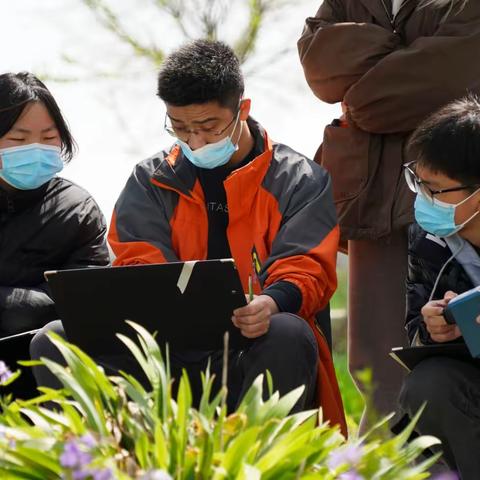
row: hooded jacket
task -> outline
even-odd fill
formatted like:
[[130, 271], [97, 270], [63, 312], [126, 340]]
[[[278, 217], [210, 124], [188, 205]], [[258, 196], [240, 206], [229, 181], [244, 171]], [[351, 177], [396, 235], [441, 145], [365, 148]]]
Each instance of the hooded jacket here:
[[434, 343], [426, 329], [421, 310], [428, 301], [443, 266], [448, 262], [439, 279], [432, 298], [437, 299], [443, 298], [447, 290], [460, 294], [474, 287], [470, 278], [462, 266], [455, 258], [451, 259], [452, 251], [442, 239], [428, 233], [415, 223], [409, 228], [409, 259], [407, 283], [407, 305], [406, 328], [410, 344], [429, 344]]
[[[224, 182], [228, 205], [229, 218], [227, 237], [232, 255], [235, 260], [244, 289], [248, 292], [248, 278], [252, 271], [252, 257], [255, 252], [260, 264], [255, 294], [260, 294], [263, 289], [276, 282], [287, 281], [296, 285], [301, 293], [302, 301], [298, 315], [308, 321], [316, 336], [320, 352], [318, 400], [323, 407], [326, 418], [345, 427], [343, 409], [330, 353], [326, 341], [314, 319], [315, 314], [326, 306], [336, 287], [336, 255], [339, 233], [332, 198], [329, 176], [322, 168], [283, 144], [273, 144], [261, 126], [249, 118], [248, 124], [256, 143], [260, 143], [262, 153], [247, 164], [233, 171]], [[204, 195], [194, 167], [183, 155], [179, 147], [175, 146], [168, 152], [162, 152], [138, 164], [116, 203], [108, 238], [116, 257], [114, 265], [123, 265], [206, 259], [208, 246], [208, 221]]]
[[43, 275], [46, 270], [77, 268], [93, 265], [109, 265], [109, 255], [106, 243], [106, 224], [100, 209], [90, 195], [83, 189], [66, 179], [56, 177], [36, 190], [7, 190], [0, 187], [0, 332], [5, 335], [41, 327], [49, 321], [58, 318], [56, 311]]
[[413, 196], [403, 181], [402, 164], [411, 160], [404, 149], [408, 136], [426, 117], [445, 104], [470, 92], [480, 93], [480, 63], [475, 60], [480, 50], [480, 1], [438, 0], [429, 1], [405, 0], [393, 19], [391, 0], [324, 0], [315, 17], [307, 18], [305, 29], [298, 43], [300, 57], [308, 84], [317, 97], [328, 103], [344, 102], [347, 108], [345, 129], [340, 122], [334, 122], [325, 128], [323, 145], [315, 157], [331, 174], [339, 221], [344, 239], [376, 239], [389, 236], [390, 232], [413, 221]]

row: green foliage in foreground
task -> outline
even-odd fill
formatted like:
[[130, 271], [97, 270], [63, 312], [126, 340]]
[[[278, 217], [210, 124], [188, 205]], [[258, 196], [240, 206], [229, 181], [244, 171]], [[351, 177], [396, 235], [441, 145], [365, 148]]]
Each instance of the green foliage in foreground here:
[[[146, 479], [293, 479], [380, 479], [384, 480], [421, 479], [429, 476], [425, 471], [435, 458], [412, 467], [412, 463], [425, 448], [439, 442], [431, 437], [422, 437], [406, 444], [414, 423], [399, 436], [386, 440], [376, 440], [373, 433], [366, 438], [344, 439], [336, 427], [332, 428], [322, 422], [318, 410], [289, 415], [290, 410], [303, 391], [301, 387], [281, 398], [274, 392], [266, 402], [262, 400], [262, 376], [256, 380], [234, 413], [227, 415], [225, 404], [225, 389], [212, 397], [212, 379], [207, 371], [203, 376], [203, 396], [198, 409], [192, 408], [192, 397], [187, 374], [181, 378], [176, 399], [172, 398], [171, 380], [168, 367], [154, 338], [140, 326], [131, 323], [138, 335], [138, 345], [124, 336], [119, 336], [137, 359], [150, 383], [151, 389], [146, 390], [132, 376], [107, 377], [99, 366], [78, 348], [52, 335], [53, 341], [63, 354], [68, 364], [66, 368], [47, 360], [45, 364], [60, 380], [64, 388], [60, 390], [41, 389], [42, 395], [31, 401], [1, 400], [0, 429], [0, 479], [89, 479], [98, 480], [139, 478]], [[57, 403], [57, 409], [48, 409], [41, 405], [46, 401]]]
[[334, 363], [338, 382], [344, 405], [345, 413], [349, 417], [357, 424], [360, 422], [365, 403], [359, 391], [355, 385], [351, 376], [348, 370], [347, 357], [347, 353], [334, 353]]

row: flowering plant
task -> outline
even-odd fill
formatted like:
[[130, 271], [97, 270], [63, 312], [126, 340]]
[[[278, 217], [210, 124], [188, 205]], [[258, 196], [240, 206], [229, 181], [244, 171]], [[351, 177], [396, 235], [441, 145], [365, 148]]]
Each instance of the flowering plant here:
[[[81, 480], [140, 479], [144, 480], [297, 479], [353, 480], [368, 479], [427, 479], [426, 469], [436, 460], [436, 456], [413, 466], [412, 462], [426, 449], [439, 441], [430, 437], [420, 437], [407, 444], [414, 422], [401, 434], [385, 441], [372, 439], [374, 435], [346, 440], [336, 428], [322, 422], [321, 411], [309, 411], [288, 415], [303, 391], [303, 386], [282, 397], [272, 391], [269, 378], [270, 399], [262, 400], [263, 377], [256, 379], [235, 412], [227, 414], [225, 403], [226, 394], [225, 387], [216, 395], [212, 395], [213, 380], [208, 371], [202, 374], [203, 394], [198, 409], [192, 407], [192, 396], [188, 377], [185, 372], [179, 382], [177, 397], [173, 399], [170, 373], [155, 339], [141, 326], [130, 323], [137, 335], [138, 344], [124, 335], [118, 335], [130, 350], [142, 368], [150, 385], [148, 390], [129, 374], [107, 377], [102, 368], [77, 347], [54, 335], [52, 341], [64, 356], [67, 366], [62, 366], [47, 359], [41, 360], [57, 377], [63, 386], [59, 391], [40, 387], [41, 395], [29, 401], [0, 399], [0, 478], [41, 480], [60, 479]], [[56, 407], [45, 408], [46, 402]], [[23, 362], [30, 366], [39, 362]]]

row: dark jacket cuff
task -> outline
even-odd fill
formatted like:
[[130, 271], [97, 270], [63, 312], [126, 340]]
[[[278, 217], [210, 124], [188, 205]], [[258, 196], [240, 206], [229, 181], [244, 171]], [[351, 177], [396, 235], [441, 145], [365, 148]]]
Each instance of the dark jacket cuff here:
[[278, 307], [280, 312], [292, 313], [296, 314], [300, 310], [302, 303], [302, 295], [300, 289], [293, 283], [286, 281], [280, 281], [271, 285], [264, 290], [262, 294], [270, 296], [274, 300]]

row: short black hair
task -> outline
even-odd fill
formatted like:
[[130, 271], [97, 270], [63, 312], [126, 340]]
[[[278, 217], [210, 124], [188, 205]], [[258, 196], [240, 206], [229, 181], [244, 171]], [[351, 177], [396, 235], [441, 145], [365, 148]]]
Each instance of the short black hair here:
[[61, 138], [62, 148], [62, 156], [65, 162], [69, 162], [72, 158], [76, 149], [76, 144], [71, 134], [68, 126], [55, 99], [44, 83], [31, 73], [27, 72], [22, 72], [18, 73], [5, 73], [0, 75], [0, 138], [7, 134], [12, 128], [22, 114], [27, 105], [33, 102], [40, 102], [45, 106], [53, 120]]
[[158, 75], [158, 95], [165, 103], [175, 106], [185, 106], [195, 104], [203, 104], [209, 102], [216, 101], [223, 107], [227, 107], [234, 111], [238, 108], [239, 100], [244, 90], [244, 82], [238, 58], [230, 47], [223, 42], [217, 41], [196, 40], [183, 46], [171, 54], [165, 60]]
[[471, 185], [480, 184], [480, 97], [470, 94], [448, 104], [425, 120], [414, 132], [409, 142], [408, 148], [416, 157], [418, 164], [432, 171], [441, 173], [464, 184]]

